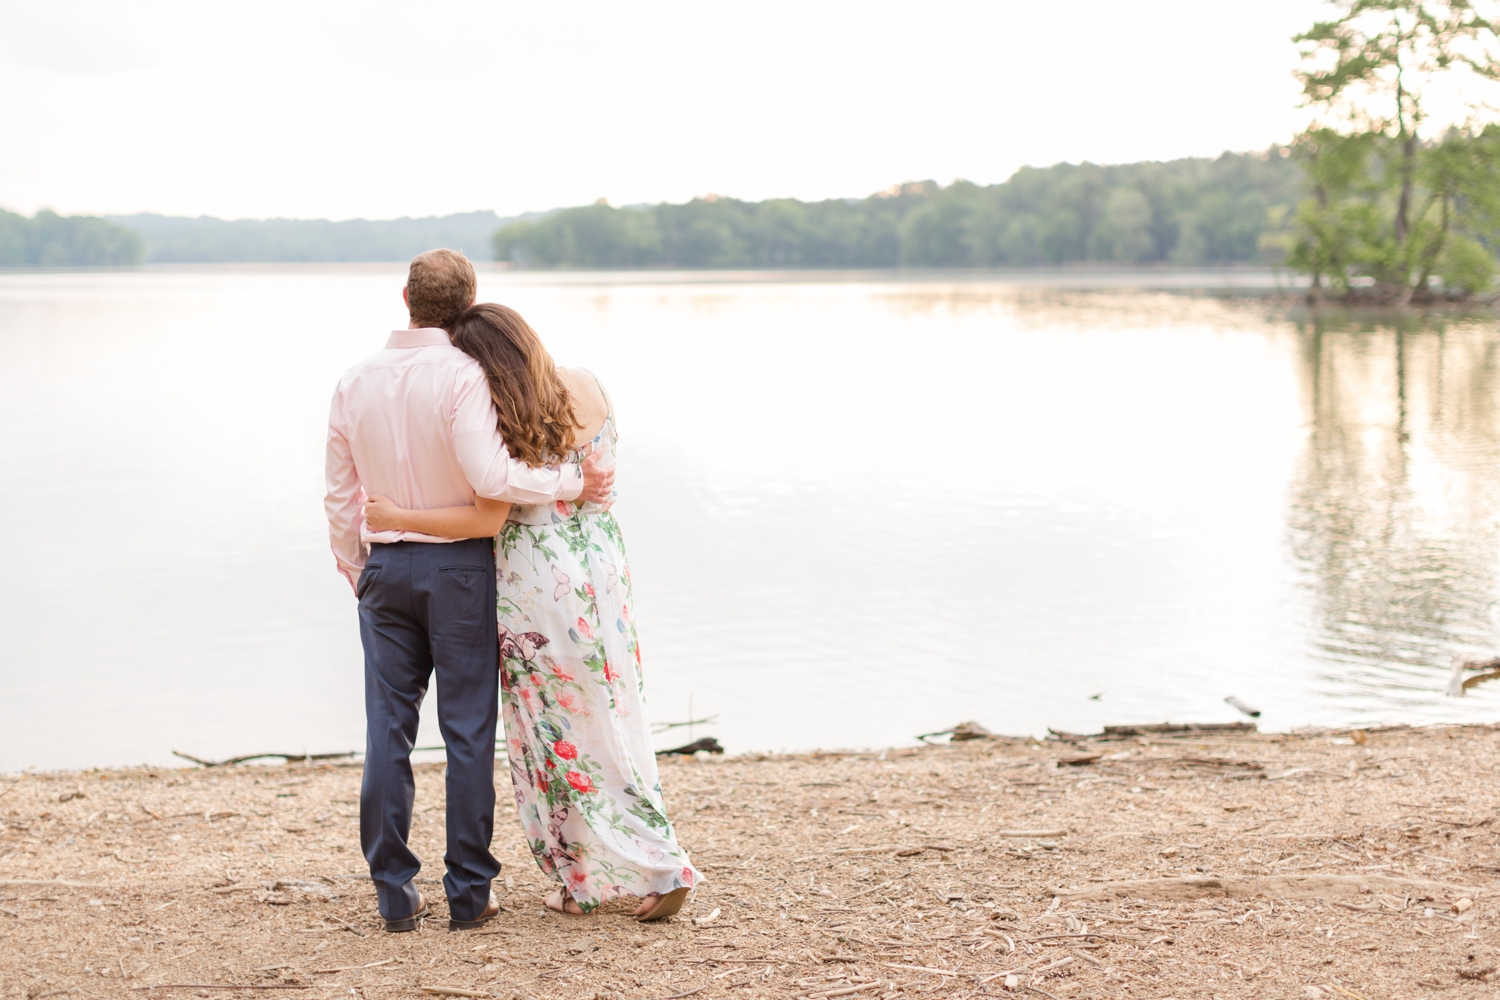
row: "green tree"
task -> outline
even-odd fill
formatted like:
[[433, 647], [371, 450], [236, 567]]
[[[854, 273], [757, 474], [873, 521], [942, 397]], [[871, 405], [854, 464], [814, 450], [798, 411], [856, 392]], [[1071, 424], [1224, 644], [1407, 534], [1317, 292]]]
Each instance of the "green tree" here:
[[1295, 145], [1303, 152], [1313, 193], [1297, 214], [1301, 235], [1292, 260], [1314, 275], [1317, 295], [1324, 275], [1347, 294], [1352, 276], [1373, 277], [1380, 294], [1402, 304], [1426, 289], [1430, 277], [1463, 274], [1462, 289], [1479, 278], [1475, 255], [1486, 194], [1473, 186], [1493, 169], [1475, 163], [1496, 151], [1473, 118], [1435, 137], [1431, 135], [1431, 94], [1456, 82], [1500, 81], [1496, 25], [1469, 0], [1336, 0], [1339, 15], [1296, 36], [1305, 63], [1299, 74], [1306, 100], [1320, 118]]

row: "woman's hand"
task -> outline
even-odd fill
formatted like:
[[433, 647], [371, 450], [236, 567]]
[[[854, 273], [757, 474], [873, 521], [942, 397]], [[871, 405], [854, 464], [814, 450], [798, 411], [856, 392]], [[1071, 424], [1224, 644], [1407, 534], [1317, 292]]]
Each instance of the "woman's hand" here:
[[371, 531], [397, 531], [406, 530], [404, 518], [409, 512], [383, 496], [374, 495], [367, 498], [364, 508], [366, 522]]

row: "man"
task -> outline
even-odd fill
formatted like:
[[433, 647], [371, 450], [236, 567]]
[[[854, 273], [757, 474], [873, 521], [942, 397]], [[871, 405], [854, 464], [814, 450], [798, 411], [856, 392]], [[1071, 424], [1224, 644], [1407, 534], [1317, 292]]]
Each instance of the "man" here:
[[498, 690], [495, 569], [491, 538], [455, 540], [400, 532], [371, 532], [363, 519], [365, 497], [383, 494], [405, 507], [424, 509], [477, 503], [476, 497], [521, 504], [608, 497], [614, 471], [596, 469], [591, 458], [580, 465], [534, 469], [510, 457], [501, 439], [485, 373], [476, 361], [451, 345], [446, 331], [475, 298], [475, 271], [461, 253], [434, 249], [412, 260], [404, 296], [410, 315], [409, 329], [392, 332], [385, 348], [346, 372], [334, 393], [329, 420], [326, 509], [337, 567], [356, 590], [365, 660], [367, 747], [360, 806], [361, 838], [387, 931], [413, 931], [429, 907], [412, 882], [421, 865], [407, 844], [414, 799], [410, 754], [416, 738], [420, 706], [432, 674], [438, 677], [438, 719], [447, 749], [447, 839], [445, 884], [452, 931], [477, 927], [499, 912], [489, 885], [501, 867], [490, 852], [494, 805], [493, 772]]

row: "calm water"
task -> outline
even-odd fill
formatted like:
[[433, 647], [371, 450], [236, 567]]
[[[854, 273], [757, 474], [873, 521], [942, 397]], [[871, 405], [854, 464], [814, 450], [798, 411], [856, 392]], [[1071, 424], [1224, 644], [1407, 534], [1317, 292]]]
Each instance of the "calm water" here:
[[[1452, 657], [1500, 653], [1496, 608], [1500, 525], [1500, 326], [1476, 321], [1314, 324], [1258, 303], [1124, 287], [1112, 278], [1091, 289], [989, 280], [706, 279], [512, 275], [484, 273], [480, 295], [519, 307], [563, 363], [592, 367], [613, 390], [623, 436], [620, 514], [630, 546], [653, 713], [665, 721], [716, 713], [709, 727], [731, 750], [890, 745], [971, 717], [998, 731], [1088, 730], [1104, 723], [1237, 718], [1221, 699], [1232, 693], [1264, 709], [1263, 726], [1500, 717], [1500, 685], [1451, 701], [1441, 695]], [[200, 755], [359, 748], [363, 740], [360, 654], [352, 596], [332, 568], [320, 503], [325, 410], [335, 378], [403, 323], [400, 267], [0, 276], [0, 513], [8, 530], [0, 583], [0, 769], [169, 761], [172, 748]]]

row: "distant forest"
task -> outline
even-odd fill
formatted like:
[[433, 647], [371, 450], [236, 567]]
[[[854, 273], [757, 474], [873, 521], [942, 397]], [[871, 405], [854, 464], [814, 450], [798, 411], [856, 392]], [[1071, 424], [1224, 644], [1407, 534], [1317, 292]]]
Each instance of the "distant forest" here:
[[40, 211], [32, 218], [0, 209], [0, 267], [71, 266], [126, 266], [140, 263], [144, 253], [142, 241], [137, 234], [96, 217], [79, 216], [65, 217], [48, 210]]
[[521, 267], [602, 268], [794, 268], [982, 267], [1114, 263], [1227, 264], [1279, 260], [1289, 239], [1281, 232], [1305, 191], [1304, 174], [1283, 146], [1265, 152], [1112, 166], [1061, 164], [1046, 168], [1024, 168], [1002, 183], [984, 187], [960, 180], [944, 188], [931, 181], [908, 183], [866, 198], [807, 203], [786, 198], [752, 202], [708, 195], [687, 203], [617, 208], [602, 204], [568, 209], [502, 227], [494, 236], [495, 257]]
[[186, 218], [149, 214], [109, 217], [109, 221], [128, 228], [143, 238], [147, 263], [220, 263], [405, 261], [429, 248], [444, 247], [461, 250], [476, 260], [486, 257], [495, 229], [513, 220], [499, 218], [492, 210], [437, 217], [405, 218], [384, 221], [354, 220], [341, 221], [277, 219], [265, 220], [225, 220], [209, 217]]
[[745, 201], [708, 195], [689, 202], [617, 208], [602, 204], [501, 219], [492, 211], [392, 220], [232, 220], [160, 216], [63, 217], [44, 210], [31, 219], [0, 210], [0, 267], [146, 264], [401, 261], [439, 245], [462, 250], [476, 261], [489, 255], [520, 268], [853, 268], [1034, 266], [1084, 263], [1197, 265], [1280, 261], [1292, 243], [1293, 208], [1307, 196], [1305, 172], [1283, 146], [1265, 152], [1112, 166], [1061, 164], [1045, 168], [1024, 168], [1001, 184], [910, 182], [862, 199]]

